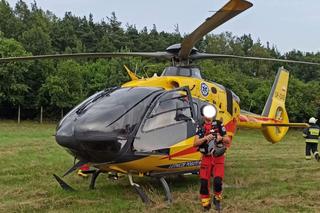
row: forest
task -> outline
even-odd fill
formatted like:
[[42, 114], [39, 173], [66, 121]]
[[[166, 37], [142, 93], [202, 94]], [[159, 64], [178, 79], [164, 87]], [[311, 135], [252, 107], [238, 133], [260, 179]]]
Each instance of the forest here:
[[[0, 0], [0, 57], [48, 54], [89, 52], [152, 51], [163, 51], [170, 45], [181, 42], [186, 35], [181, 34], [177, 25], [173, 28], [173, 32], [159, 32], [154, 24], [151, 30], [146, 27], [138, 30], [135, 25], [130, 23], [123, 23], [117, 18], [115, 13], [107, 14], [105, 19], [98, 22], [94, 21], [92, 13], [82, 18], [67, 11], [63, 17], [58, 17], [54, 14], [37, 6], [36, 2], [30, 5], [21, 0], [14, 5], [10, 5], [6, 0]], [[113, 58], [111, 59], [47, 60], [0, 64], [0, 119], [16, 119], [20, 108], [22, 119], [38, 120], [42, 108], [45, 120], [57, 120], [65, 113], [84, 99], [98, 91], [113, 86], [120, 85], [130, 79], [123, 68], [124, 64], [134, 70], [141, 76], [151, 76], [156, 72], [159, 76], [168, 62], [139, 58]], [[205, 79], [219, 83], [233, 90], [241, 98], [241, 108], [260, 114], [266, 101], [278, 68], [282, 65], [291, 72], [286, 105], [290, 120], [297, 122], [305, 121], [311, 116], [320, 116], [320, 66], [230, 59], [211, 60], [197, 61], [195, 65], [200, 66]], [[246, 56], [268, 57], [316, 62], [320, 63], [320, 52], [303, 52], [296, 49], [282, 54], [271, 41], [264, 44], [259, 40], [253, 40], [250, 33], [240, 36], [236, 36], [229, 32], [218, 34], [209, 34], [196, 46], [202, 52], [232, 54]]]

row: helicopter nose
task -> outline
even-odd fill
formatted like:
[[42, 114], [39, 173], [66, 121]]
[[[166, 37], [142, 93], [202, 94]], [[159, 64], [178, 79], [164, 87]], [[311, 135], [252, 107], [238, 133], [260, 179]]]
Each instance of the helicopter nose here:
[[57, 128], [55, 136], [56, 140], [57, 143], [61, 146], [68, 149], [77, 149], [79, 148], [79, 144], [77, 143], [76, 142], [74, 135], [74, 123], [71, 118], [67, 118], [62, 121]]
[[63, 147], [71, 154], [77, 158], [86, 161], [94, 163], [100, 163], [111, 162], [115, 160], [121, 153], [122, 149], [128, 141], [127, 138], [116, 133], [104, 132], [96, 128], [92, 128], [90, 124], [82, 122], [76, 119], [70, 119], [66, 118], [63, 123], [58, 126], [55, 137], [58, 144]]
[[79, 159], [88, 161], [92, 163], [99, 163], [114, 162], [120, 160], [120, 157], [132, 151], [132, 146], [136, 132], [141, 124], [141, 120], [145, 112], [145, 108], [153, 99], [153, 94], [158, 95], [162, 90], [158, 88], [146, 88], [127, 87], [110, 90], [105, 90], [92, 96], [69, 112], [60, 123], [57, 129], [56, 138], [58, 144], [64, 147], [73, 155]]

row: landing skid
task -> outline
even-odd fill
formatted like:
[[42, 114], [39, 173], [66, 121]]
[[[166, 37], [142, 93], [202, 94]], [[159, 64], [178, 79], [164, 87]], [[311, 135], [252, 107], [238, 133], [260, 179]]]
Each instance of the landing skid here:
[[137, 184], [133, 182], [132, 174], [128, 174], [129, 181], [131, 186], [133, 186], [136, 191], [137, 192], [141, 199], [144, 203], [149, 204], [151, 201], [140, 186], [140, 185]]
[[[94, 189], [95, 187], [96, 180], [99, 175], [102, 172], [99, 170], [90, 170], [88, 171], [84, 171], [85, 174], [92, 174], [91, 180], [90, 182], [89, 189]], [[54, 177], [59, 184], [63, 190], [68, 191], [77, 191], [73, 188], [68, 184], [61, 178], [58, 175], [54, 174], [53, 174]]]
[[[162, 177], [160, 173], [156, 174], [150, 174], [149, 177], [153, 177], [159, 180], [163, 189], [165, 193], [165, 200], [170, 204], [172, 203], [173, 199], [170, 188], [164, 176], [163, 175]], [[131, 173], [130, 174], [129, 172], [128, 177], [130, 184], [135, 190], [138, 194], [142, 201], [144, 203], [148, 204], [152, 202], [144, 191], [141, 186], [133, 181], [133, 177]], [[92, 174], [91, 180], [90, 182], [89, 189], [95, 189], [95, 186], [97, 178], [102, 172], [101, 170], [91, 170], [87, 171], [84, 171], [84, 173]], [[69, 185], [61, 178], [55, 174], [53, 174], [54, 177], [59, 184], [63, 190], [70, 191], [77, 191]], [[180, 173], [166, 173], [165, 175], [169, 176], [172, 175], [183, 175], [183, 173], [178, 172]], [[162, 175], [164, 174], [163, 172]]]

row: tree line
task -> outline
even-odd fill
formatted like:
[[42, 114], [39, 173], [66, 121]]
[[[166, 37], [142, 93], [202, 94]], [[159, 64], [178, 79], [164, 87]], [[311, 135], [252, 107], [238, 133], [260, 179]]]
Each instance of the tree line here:
[[[113, 13], [105, 19], [98, 22], [93, 21], [93, 15], [79, 17], [69, 12], [60, 18], [49, 11], [44, 11], [34, 3], [29, 6], [21, 0], [12, 6], [5, 0], [0, 0], [0, 57], [64, 53], [93, 52], [144, 51], [162, 51], [172, 44], [181, 42], [186, 35], [181, 35], [177, 26], [174, 27], [173, 32], [159, 32], [154, 24], [151, 30], [146, 27], [140, 30], [132, 24], [122, 24]], [[119, 85], [129, 80], [123, 68], [124, 63], [136, 71], [140, 76], [151, 76], [155, 73], [160, 74], [169, 63], [149, 59], [137, 58], [114, 58], [110, 59], [66, 60], [44, 60], [0, 64], [0, 118], [15, 119], [20, 108], [22, 119], [38, 119], [40, 111], [44, 110], [46, 119], [58, 119], [64, 113], [95, 92], [112, 86]], [[219, 59], [195, 62], [202, 68], [205, 79], [217, 82], [233, 90], [241, 98], [241, 108], [257, 113], [261, 112], [268, 95], [277, 70], [280, 66], [284, 66], [291, 72], [287, 101], [287, 110], [292, 121], [302, 121], [311, 116], [319, 116], [320, 96], [320, 68], [316, 66], [251, 61]], [[271, 57], [320, 62], [320, 53], [306, 53], [296, 50], [281, 54], [276, 47], [253, 40], [250, 35], [236, 36], [229, 32], [219, 34], [211, 34], [205, 37], [196, 47], [201, 51], [248, 56]]]

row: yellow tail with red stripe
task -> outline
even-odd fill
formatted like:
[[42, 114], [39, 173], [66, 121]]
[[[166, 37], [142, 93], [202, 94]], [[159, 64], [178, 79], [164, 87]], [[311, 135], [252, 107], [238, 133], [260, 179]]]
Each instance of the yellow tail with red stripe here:
[[286, 134], [290, 126], [291, 127], [306, 127], [308, 124], [300, 123], [289, 123], [289, 118], [285, 106], [285, 102], [287, 94], [288, 85], [289, 77], [289, 72], [281, 66], [278, 71], [270, 93], [261, 115], [259, 115], [244, 111], [241, 111], [239, 122], [239, 127], [254, 128], [261, 129], [264, 136], [267, 140], [273, 143], [279, 142]]

